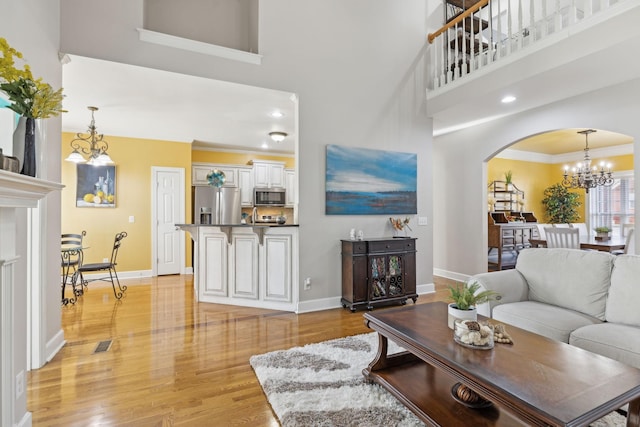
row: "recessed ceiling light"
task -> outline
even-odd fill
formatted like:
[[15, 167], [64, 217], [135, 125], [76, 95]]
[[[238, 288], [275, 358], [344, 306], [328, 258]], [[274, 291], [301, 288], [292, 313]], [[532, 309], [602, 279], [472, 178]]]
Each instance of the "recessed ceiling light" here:
[[267, 143], [268, 142], [263, 142], [261, 148], [266, 149], [270, 148], [269, 147]]
[[273, 117], [276, 118], [280, 118], [284, 116], [284, 115], [281, 111], [277, 111], [277, 110], [271, 113], [272, 118]]
[[511, 95], [506, 95], [508, 96], [503, 97], [501, 101], [503, 103], [510, 103], [515, 101], [516, 99], [516, 97]]

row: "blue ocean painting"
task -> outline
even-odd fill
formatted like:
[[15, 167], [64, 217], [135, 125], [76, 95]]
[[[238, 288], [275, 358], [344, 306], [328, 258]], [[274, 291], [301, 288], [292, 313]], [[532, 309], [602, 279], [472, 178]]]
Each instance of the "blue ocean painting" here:
[[326, 202], [325, 214], [330, 215], [366, 215], [389, 214], [417, 214], [417, 154], [331, 145], [327, 145], [326, 154]]

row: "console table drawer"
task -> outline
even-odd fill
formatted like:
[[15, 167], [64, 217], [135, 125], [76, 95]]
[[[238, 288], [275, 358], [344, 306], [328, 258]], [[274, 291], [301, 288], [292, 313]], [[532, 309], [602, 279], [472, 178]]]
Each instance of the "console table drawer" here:
[[415, 239], [396, 239], [392, 240], [378, 241], [369, 241], [369, 253], [375, 253], [395, 251], [415, 251]]

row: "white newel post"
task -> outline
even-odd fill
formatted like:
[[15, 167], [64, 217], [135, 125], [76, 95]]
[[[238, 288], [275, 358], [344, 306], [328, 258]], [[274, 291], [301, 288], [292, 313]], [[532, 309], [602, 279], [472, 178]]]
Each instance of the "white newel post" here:
[[[37, 271], [35, 275], [28, 275], [26, 260], [19, 258], [15, 248], [19, 244], [33, 245], [34, 240], [17, 233], [18, 221], [18, 212], [38, 207], [38, 201], [45, 197], [49, 192], [62, 190], [63, 185], [6, 171], [0, 170], [0, 426], [13, 426], [26, 421], [30, 425], [30, 415], [26, 410], [26, 373], [24, 369], [14, 372], [14, 365], [26, 366], [26, 360], [16, 364], [16, 354], [24, 355], [27, 351], [15, 348], [16, 341], [26, 344], [26, 340], [17, 340], [18, 333], [26, 335], [26, 313], [24, 313], [24, 322], [15, 322], [16, 317], [19, 313], [14, 313], [15, 301], [16, 277], [32, 278], [41, 276]], [[20, 286], [31, 286], [28, 282]], [[27, 247], [30, 252], [35, 248]], [[21, 377], [18, 385], [17, 376]]]

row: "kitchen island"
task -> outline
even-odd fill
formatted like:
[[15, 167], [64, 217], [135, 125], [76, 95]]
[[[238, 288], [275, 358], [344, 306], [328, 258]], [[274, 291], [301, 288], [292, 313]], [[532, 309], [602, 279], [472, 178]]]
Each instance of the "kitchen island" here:
[[298, 224], [257, 223], [255, 224], [218, 224], [214, 225], [176, 224], [176, 227], [189, 232], [194, 242], [194, 285], [199, 302], [219, 303], [289, 311], [296, 311], [298, 300]]

